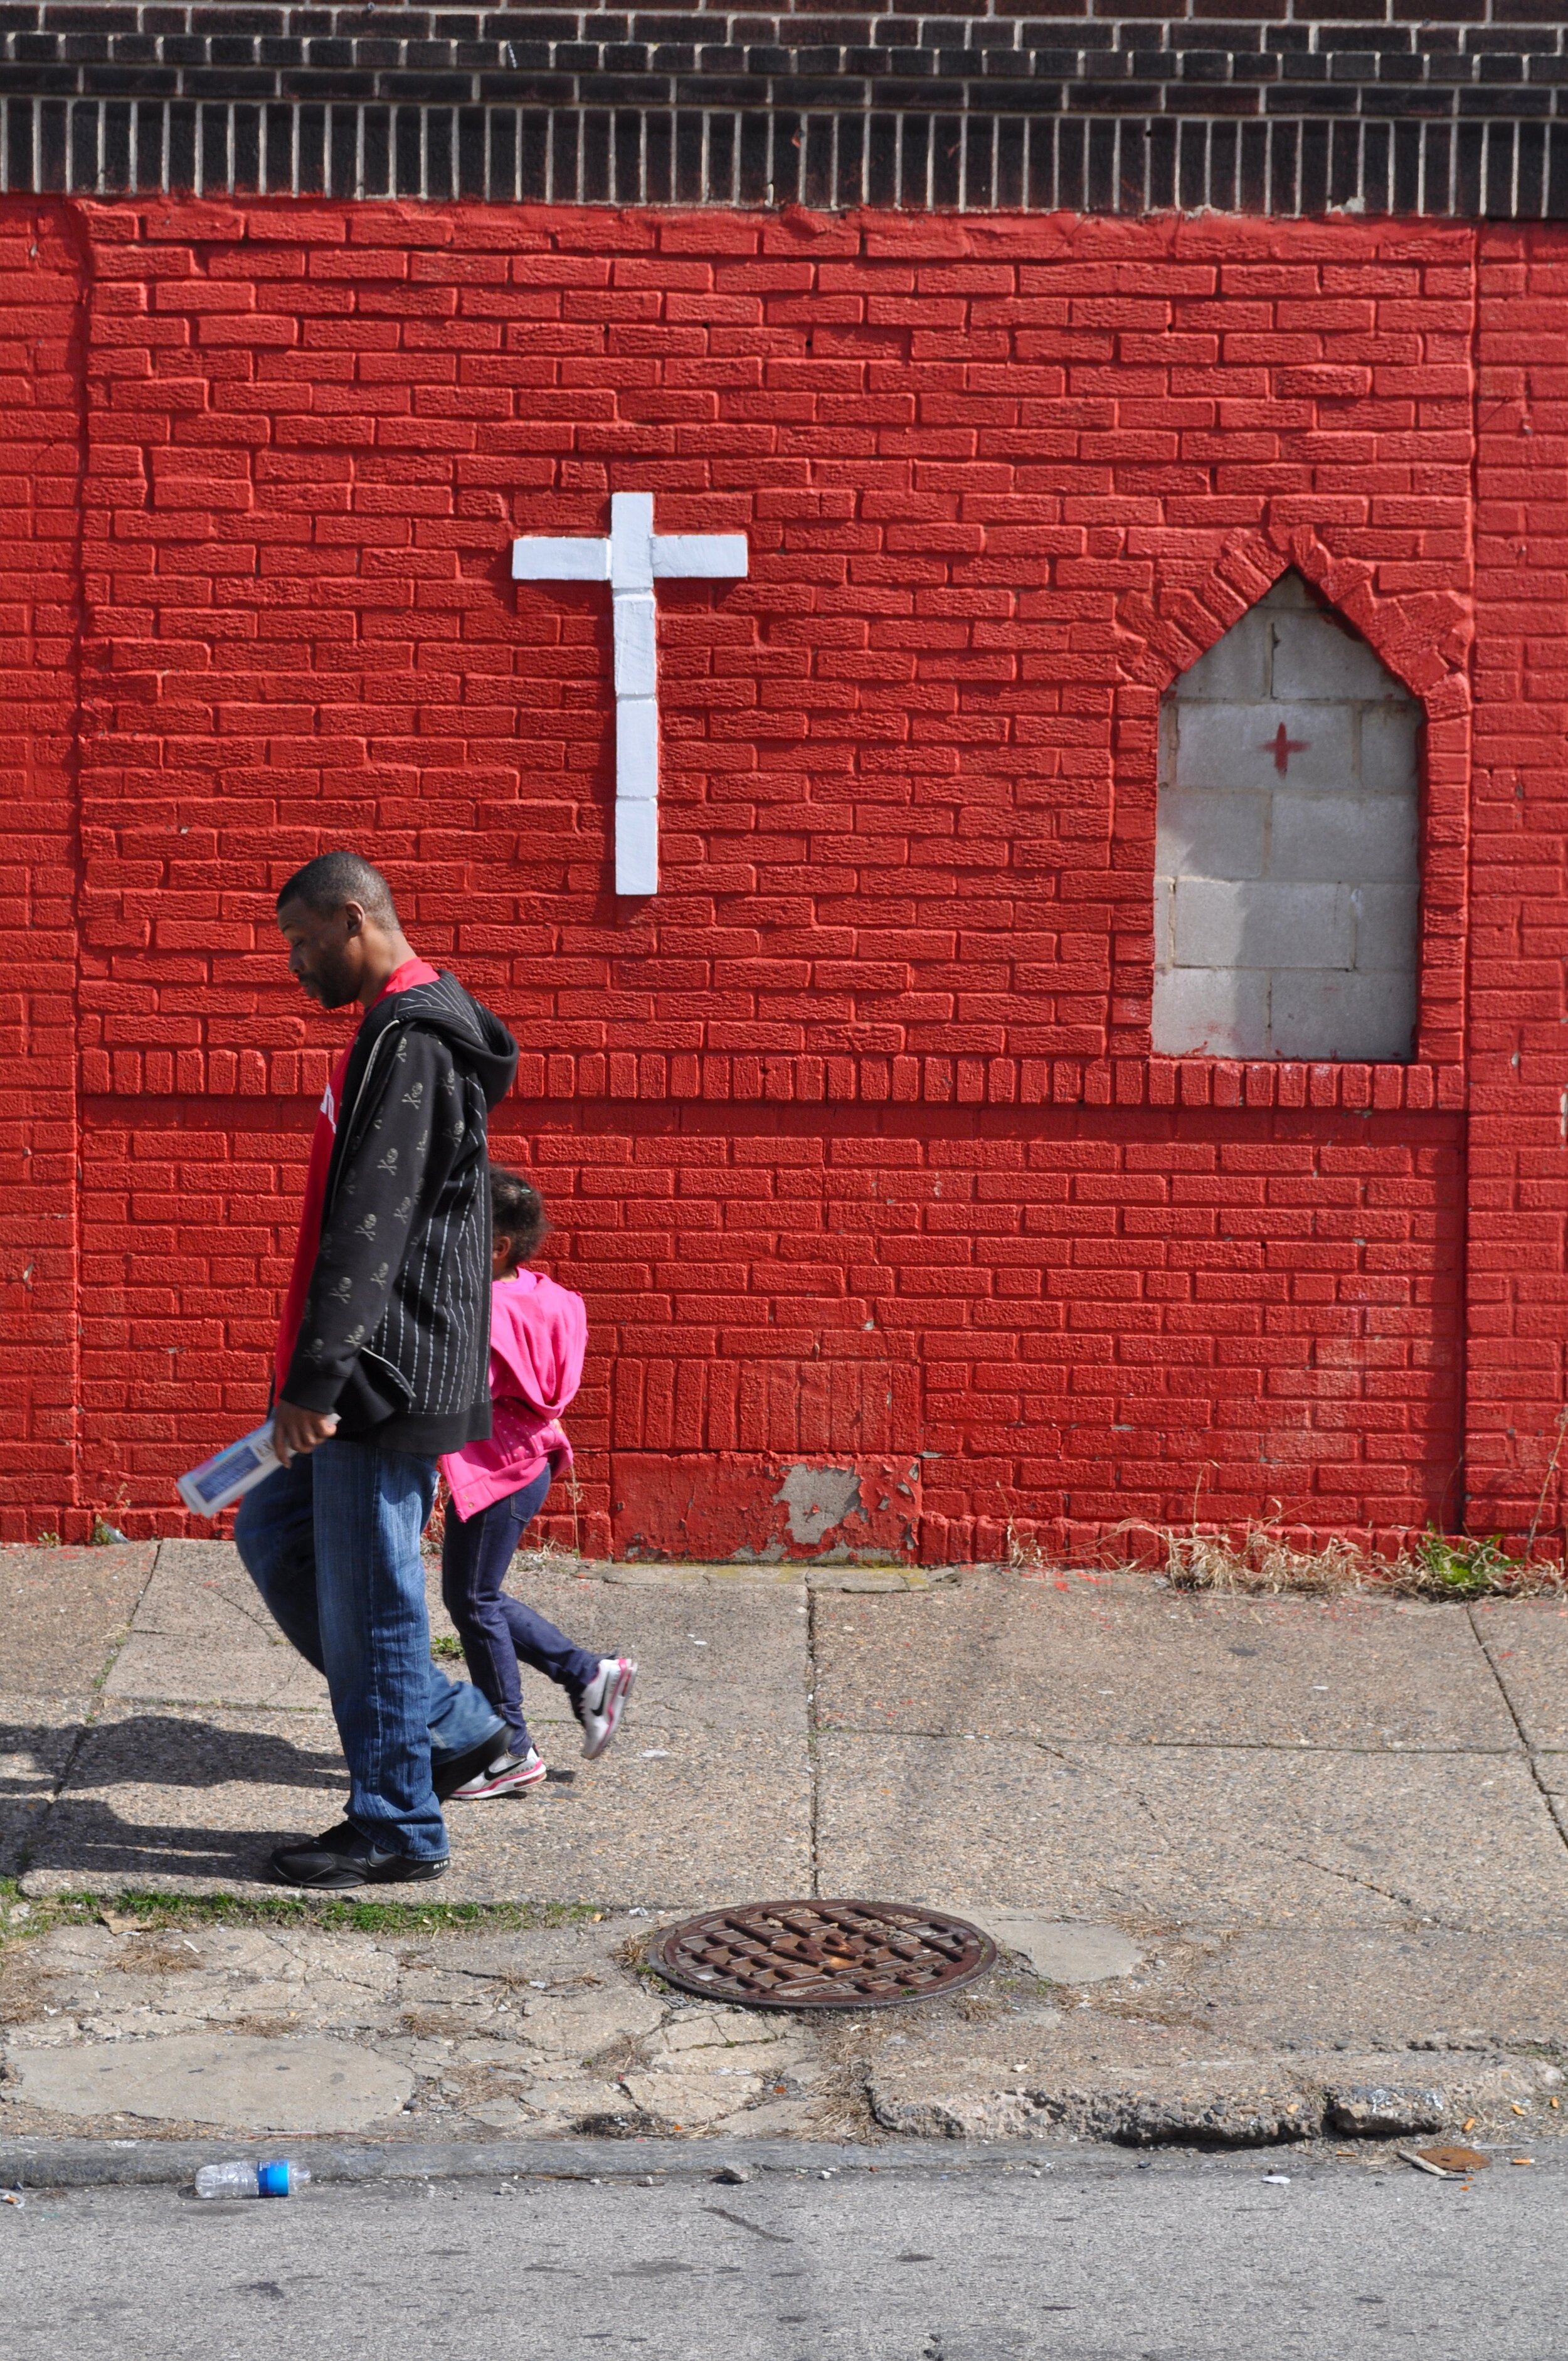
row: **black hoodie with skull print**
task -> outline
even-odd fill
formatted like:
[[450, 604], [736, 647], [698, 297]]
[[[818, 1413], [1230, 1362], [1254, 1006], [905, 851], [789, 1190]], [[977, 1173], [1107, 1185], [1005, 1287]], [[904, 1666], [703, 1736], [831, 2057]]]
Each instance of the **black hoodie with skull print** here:
[[340, 1434], [374, 1437], [389, 1448], [433, 1457], [490, 1433], [488, 1368], [491, 1244], [487, 1115], [511, 1085], [519, 1050], [506, 1027], [449, 975], [379, 1000], [361, 1024], [345, 1075], [318, 1249], [283, 1396], [303, 1409], [338, 1412]]

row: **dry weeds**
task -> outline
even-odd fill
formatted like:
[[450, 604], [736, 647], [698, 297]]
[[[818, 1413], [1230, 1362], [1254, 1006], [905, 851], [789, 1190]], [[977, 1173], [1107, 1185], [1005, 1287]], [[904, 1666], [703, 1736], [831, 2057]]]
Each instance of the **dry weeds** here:
[[1364, 1548], [1347, 1540], [1296, 1536], [1262, 1523], [1237, 1529], [1127, 1526], [1125, 1533], [1155, 1537], [1163, 1553], [1163, 1577], [1180, 1590], [1261, 1594], [1342, 1595], [1355, 1592], [1463, 1603], [1487, 1597], [1518, 1598], [1568, 1596], [1568, 1568], [1563, 1558], [1510, 1557], [1498, 1537], [1446, 1536], [1432, 1529], [1412, 1539], [1392, 1554]]

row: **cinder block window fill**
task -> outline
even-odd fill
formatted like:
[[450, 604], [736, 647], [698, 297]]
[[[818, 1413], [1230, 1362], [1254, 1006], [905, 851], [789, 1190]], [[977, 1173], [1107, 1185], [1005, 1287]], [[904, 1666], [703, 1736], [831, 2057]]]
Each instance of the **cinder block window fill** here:
[[1363, 639], [1291, 570], [1172, 686], [1162, 710], [1155, 912], [1154, 1049], [1167, 1055], [1400, 1061], [1410, 1059], [1416, 1013], [1420, 706]]

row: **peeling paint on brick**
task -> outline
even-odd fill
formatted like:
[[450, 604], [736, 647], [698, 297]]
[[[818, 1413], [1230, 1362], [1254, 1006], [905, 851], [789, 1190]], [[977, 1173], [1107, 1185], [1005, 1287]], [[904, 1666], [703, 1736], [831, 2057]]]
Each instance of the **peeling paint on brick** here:
[[798, 1464], [789, 1469], [773, 1500], [787, 1507], [790, 1537], [797, 1543], [816, 1544], [849, 1516], [861, 1510], [860, 1480], [853, 1468], [815, 1468]]

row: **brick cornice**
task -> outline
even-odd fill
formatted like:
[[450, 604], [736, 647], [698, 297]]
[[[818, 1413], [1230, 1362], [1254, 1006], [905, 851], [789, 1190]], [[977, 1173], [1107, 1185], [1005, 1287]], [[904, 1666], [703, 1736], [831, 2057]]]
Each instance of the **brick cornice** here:
[[1333, 211], [1530, 218], [1568, 214], [1568, 27], [1540, 16], [1531, 0], [1470, 0], [1434, 23], [1401, 0], [1370, 21], [1345, 0], [1287, 16], [1287, 0], [1257, 0], [1247, 15], [1135, 14], [1124, 0], [1062, 14], [993, 4], [938, 16], [872, 6], [748, 14], [722, 8], [446, 10], [409, 5], [142, 5], [139, 0], [5, 0], [0, 16], [0, 185], [111, 196], [125, 191], [606, 203], [1145, 211], [1180, 207], [1299, 216]]
[[[909, 1055], [719, 1054], [613, 1049], [522, 1055], [514, 1097], [518, 1103], [653, 1102], [817, 1106], [1200, 1108], [1367, 1113], [1449, 1113], [1466, 1105], [1466, 1072], [1458, 1061], [1399, 1064], [1119, 1057], [1100, 1060]], [[325, 1052], [209, 1049], [175, 1051], [88, 1049], [82, 1055], [82, 1090], [89, 1099], [157, 1105], [298, 1099], [313, 1109], [333, 1063]]]
[[10, 0], [0, 7], [0, 54], [9, 92], [38, 96], [455, 104], [590, 103], [869, 105], [883, 90], [893, 105], [975, 104], [1032, 111], [1245, 117], [1272, 115], [1383, 119], [1545, 119], [1557, 115], [1566, 60], [1563, 27], [1521, 5], [1511, 15], [1477, 4], [1431, 23], [1414, 6], [1378, 23], [1348, 4], [1287, 12], [1263, 3], [1236, 16], [1170, 11], [1159, 16], [1113, 3], [1090, 9], [989, 5], [934, 13], [853, 4], [834, 11], [690, 6], [445, 10], [382, 0], [381, 5], [148, 5], [134, 0]]

